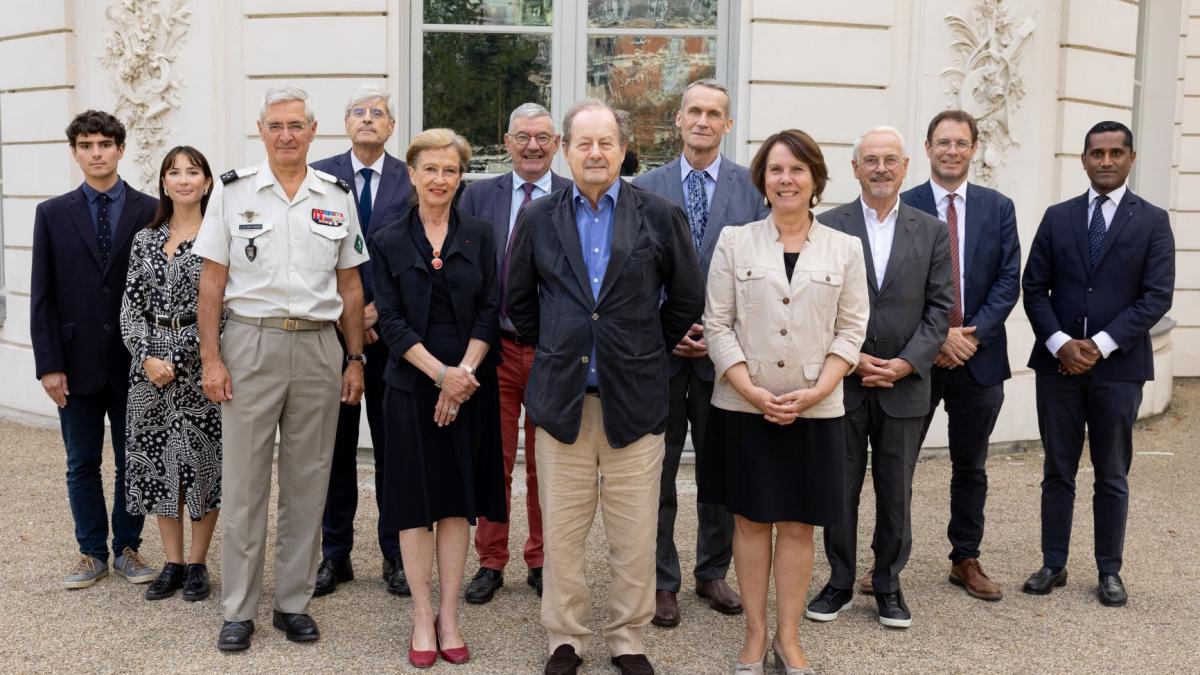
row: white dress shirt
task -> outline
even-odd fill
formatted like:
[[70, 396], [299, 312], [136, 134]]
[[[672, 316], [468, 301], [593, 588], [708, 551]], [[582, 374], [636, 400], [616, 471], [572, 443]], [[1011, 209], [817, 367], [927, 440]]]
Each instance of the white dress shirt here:
[[364, 183], [364, 179], [360, 171], [364, 168], [369, 168], [373, 173], [371, 185], [371, 202], [373, 209], [376, 203], [377, 196], [383, 172], [385, 154], [381, 154], [380, 156], [372, 165], [368, 166], [362, 163], [354, 152], [351, 150], [351, 162], [354, 173], [355, 189], [355, 194], [361, 199]]
[[[716, 187], [719, 174], [719, 166], [722, 158], [719, 154], [716, 159], [707, 167], [701, 171], [706, 195], [706, 200], [707, 206], [711, 209], [712, 202]], [[681, 176], [681, 180], [683, 184], [683, 191], [686, 203], [687, 189], [687, 180], [692, 171], [696, 170], [688, 161], [685, 155], [681, 155], [680, 160]]]
[[[1119, 204], [1127, 191], [1127, 186], [1124, 184], [1106, 194], [1108, 198], [1101, 207], [1101, 211], [1106, 231], [1111, 225]], [[1119, 347], [1112, 338], [1104, 331], [1100, 331], [1090, 337], [1099, 349], [1103, 358], [1106, 358]], [[1065, 332], [1058, 331], [1049, 338], [1045, 343], [1052, 355], [1056, 356], [1061, 346], [1071, 339]], [[1095, 189], [1090, 187], [1088, 191], [1088, 200], [1087, 217], [1083, 226], [1085, 230], [1085, 236], [1095, 210], [1096, 200], [1099, 194]], [[1085, 335], [1088, 329], [1085, 317]]]
[[[522, 186], [528, 182], [513, 171], [513, 190], [511, 198], [508, 237], [510, 243], [515, 222], [522, 203], [524, 199], [524, 191]], [[548, 170], [532, 184], [536, 185], [530, 198], [535, 200], [550, 193], [552, 182], [552, 172]]]
[[895, 232], [895, 226], [898, 215], [899, 199], [897, 198], [892, 208], [882, 220], [878, 219], [875, 210], [867, 205], [866, 200], [861, 200], [875, 274], [878, 287], [882, 287], [885, 273], [890, 256]]
[[[957, 217], [957, 239], [958, 245], [960, 306], [965, 310], [965, 260], [966, 248], [965, 244], [966, 216], [966, 194], [968, 183], [964, 180], [952, 193], [957, 195], [955, 205]], [[938, 218], [944, 222], [948, 222], [947, 214], [951, 193], [931, 179], [930, 184], [936, 206]]]

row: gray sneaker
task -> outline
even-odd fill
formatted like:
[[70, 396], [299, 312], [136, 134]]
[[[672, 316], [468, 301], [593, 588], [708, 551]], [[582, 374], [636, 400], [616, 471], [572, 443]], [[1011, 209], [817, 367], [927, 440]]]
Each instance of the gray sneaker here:
[[136, 584], [149, 583], [157, 577], [158, 571], [146, 563], [137, 551], [128, 547], [114, 560], [114, 571], [126, 578], [128, 582]]
[[90, 587], [98, 581], [108, 575], [108, 567], [106, 562], [87, 554], [81, 554], [64, 581], [65, 589], [80, 589]]

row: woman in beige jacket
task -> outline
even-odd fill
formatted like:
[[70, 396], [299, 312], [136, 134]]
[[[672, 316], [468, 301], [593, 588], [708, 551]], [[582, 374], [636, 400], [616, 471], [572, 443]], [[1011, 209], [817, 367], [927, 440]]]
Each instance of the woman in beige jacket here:
[[774, 568], [778, 616], [773, 648], [777, 666], [788, 673], [810, 672], [797, 635], [813, 564], [813, 527], [839, 523], [845, 516], [842, 379], [857, 363], [868, 320], [869, 302], [863, 250], [858, 239], [820, 225], [812, 214], [829, 176], [819, 146], [803, 131], [787, 130], [769, 137], [752, 160], [751, 176], [772, 207], [768, 219], [723, 230], [709, 270], [703, 330], [716, 375], [708, 432], [709, 449], [700, 468], [700, 501], [722, 505], [735, 514], [734, 556], [746, 617], [746, 636], [734, 673], [762, 673], [768, 649], [766, 609], [769, 579]]

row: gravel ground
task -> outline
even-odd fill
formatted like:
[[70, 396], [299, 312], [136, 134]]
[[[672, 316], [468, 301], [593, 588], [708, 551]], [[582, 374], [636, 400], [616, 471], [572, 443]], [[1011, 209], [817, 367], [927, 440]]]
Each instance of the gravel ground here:
[[[1087, 460], [1081, 472], [1070, 582], [1047, 598], [1023, 595], [1019, 585], [1040, 564], [1038, 513], [1041, 462], [1038, 453], [994, 456], [989, 463], [991, 490], [983, 560], [987, 571], [1004, 587], [1005, 599], [995, 604], [974, 600], [946, 582], [949, 461], [937, 456], [919, 464], [914, 489], [914, 553], [902, 580], [915, 623], [905, 632], [879, 626], [871, 598], [856, 597], [855, 607], [831, 624], [802, 623], [801, 642], [818, 672], [1198, 672], [1200, 661], [1193, 643], [1200, 600], [1200, 558], [1194, 476], [1200, 473], [1200, 459], [1192, 442], [1200, 435], [1200, 381], [1178, 381], [1170, 410], [1138, 425], [1124, 572], [1131, 599], [1127, 608], [1109, 609], [1096, 602]], [[143, 601], [142, 590], [113, 575], [85, 591], [64, 591], [60, 583], [75, 551], [65, 489], [63, 452], [58, 432], [0, 421], [0, 490], [6, 506], [0, 513], [0, 635], [0, 669], [7, 671], [113, 671], [408, 672], [409, 600], [388, 595], [379, 576], [379, 559], [371, 536], [361, 536], [353, 557], [358, 579], [313, 602], [312, 611], [324, 634], [316, 644], [295, 645], [270, 626], [271, 564], [252, 650], [238, 655], [220, 654], [213, 646], [221, 618], [217, 591], [207, 602]], [[535, 594], [523, 583], [526, 569], [518, 552], [508, 570], [507, 585], [488, 606], [466, 606], [461, 614], [474, 661], [458, 667], [439, 662], [437, 671], [464, 673], [540, 673], [546, 653]], [[685, 586], [681, 599], [684, 622], [675, 629], [648, 628], [647, 650], [659, 673], [728, 673], [741, 643], [742, 618], [714, 614]], [[603, 535], [597, 523], [588, 544], [588, 573], [593, 589], [591, 626], [602, 625], [607, 584]], [[693, 563], [695, 486], [688, 476], [680, 475], [681, 509], [677, 532], [685, 570]], [[375, 514], [370, 467], [361, 465], [358, 533], [372, 533]], [[603, 644], [597, 637], [585, 655], [585, 673], [612, 673]], [[148, 521], [142, 551], [157, 564], [163, 559], [156, 525]], [[523, 499], [514, 499], [513, 551], [519, 551], [525, 535]], [[812, 593], [820, 589], [828, 574], [819, 538]], [[209, 558], [219, 585], [219, 533]], [[866, 517], [860, 539], [863, 560], [871, 521]], [[873, 510], [868, 480], [862, 512]], [[466, 576], [477, 568], [473, 557]]]

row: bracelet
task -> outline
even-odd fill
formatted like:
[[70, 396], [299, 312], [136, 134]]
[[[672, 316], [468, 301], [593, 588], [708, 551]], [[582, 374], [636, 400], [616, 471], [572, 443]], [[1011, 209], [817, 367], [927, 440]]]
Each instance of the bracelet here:
[[443, 364], [442, 369], [439, 375], [435, 381], [435, 386], [440, 389], [442, 386], [449, 367]]
[[475, 368], [465, 363], [460, 363], [458, 367], [466, 371], [468, 374], [473, 375], [475, 374]]

